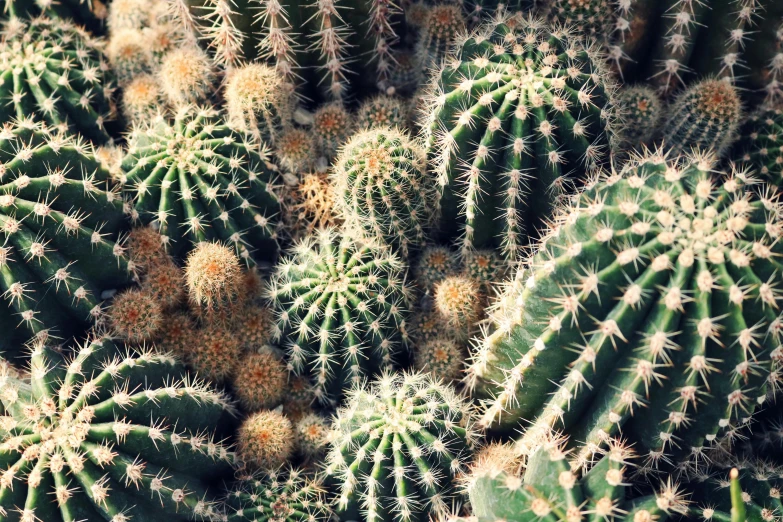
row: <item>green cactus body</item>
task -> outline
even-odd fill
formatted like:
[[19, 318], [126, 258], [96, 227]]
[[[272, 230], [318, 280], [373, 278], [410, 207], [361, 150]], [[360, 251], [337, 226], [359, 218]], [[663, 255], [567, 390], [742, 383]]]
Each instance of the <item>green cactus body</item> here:
[[435, 285], [447, 277], [457, 275], [459, 263], [457, 257], [449, 248], [441, 246], [434, 245], [425, 247], [421, 252], [413, 267], [412, 271], [417, 283], [423, 291], [431, 291]]
[[179, 109], [170, 121], [161, 116], [145, 127], [134, 129], [129, 138], [129, 146], [123, 165], [127, 172], [126, 191], [134, 197], [134, 202], [142, 220], [155, 222], [173, 254], [182, 256], [200, 242], [218, 240], [234, 246], [238, 255], [248, 262], [252, 262], [251, 252], [255, 258], [274, 259], [277, 252], [277, 217], [280, 207], [274, 184], [276, 176], [265, 150], [247, 134], [232, 130], [213, 109], [186, 106]]
[[353, 133], [354, 124], [352, 115], [347, 111], [341, 103], [334, 102], [321, 106], [314, 114], [312, 132], [315, 134], [317, 143], [322, 154], [330, 160], [334, 157], [338, 149], [350, 138]]
[[406, 134], [398, 129], [386, 128], [374, 128], [355, 134], [340, 152], [332, 173], [332, 182], [335, 188], [337, 210], [345, 222], [345, 226], [362, 230], [370, 238], [387, 244], [398, 250], [403, 258], [423, 244], [430, 221], [433, 193], [425, 177], [426, 161], [424, 151]]
[[29, 384], [5, 377], [0, 386], [0, 394], [5, 411], [0, 447], [3, 477], [0, 487], [0, 520], [38, 520], [52, 522], [81, 520], [114, 522], [133, 520], [159, 520], [161, 516], [173, 521], [204, 520], [216, 514], [213, 498], [208, 491], [209, 482], [231, 471], [232, 452], [214, 437], [215, 429], [233, 410], [226, 396], [185, 375], [184, 370], [172, 357], [151, 351], [138, 351], [121, 348], [106, 338], [95, 338], [76, 350], [72, 359], [65, 360], [58, 352], [36, 345], [31, 354], [31, 380]]
[[592, 48], [585, 49], [578, 39], [562, 29], [551, 30], [540, 20], [515, 18], [512, 26], [502, 20], [488, 23], [458, 44], [456, 54], [434, 79], [430, 92], [427, 127], [430, 159], [441, 186], [441, 231], [447, 240], [460, 238], [464, 250], [475, 248], [496, 248], [505, 258], [515, 259], [524, 243], [524, 235], [550, 215], [559, 198], [574, 186], [576, 173], [594, 170], [608, 157], [614, 109], [612, 101], [614, 86]]
[[653, 88], [642, 85], [637, 85], [619, 91], [617, 101], [619, 109], [622, 113], [624, 121], [623, 125], [622, 138], [626, 146], [633, 147], [649, 144], [658, 131], [664, 115], [665, 106]]
[[291, 369], [300, 374], [309, 374], [317, 387], [316, 394], [320, 402], [338, 401], [343, 393], [362, 380], [390, 366], [394, 360], [407, 346], [406, 322], [410, 290], [404, 284], [404, 267], [401, 261], [384, 248], [358, 242], [327, 228], [305, 239], [294, 247], [292, 256], [279, 264], [268, 287], [268, 297], [275, 305], [278, 326], [277, 337], [285, 340]]
[[338, 411], [333, 427], [332, 447], [327, 457], [326, 478], [335, 484], [336, 497], [333, 501], [336, 513], [344, 520], [359, 520], [359, 515], [368, 522], [391, 521], [419, 521], [446, 514], [456, 496], [452, 483], [456, 475], [461, 472], [476, 440], [470, 406], [449, 386], [438, 383], [426, 374], [401, 373], [396, 375], [385, 375], [368, 387], [359, 387], [352, 391], [344, 408]]
[[38, 18], [31, 21], [13, 19], [5, 24], [3, 37], [0, 47], [0, 99], [6, 100], [0, 105], [0, 121], [36, 117], [51, 126], [77, 132], [98, 144], [110, 140], [104, 126], [110, 112], [113, 78], [98, 41], [82, 29], [66, 21]]
[[122, 200], [110, 181], [111, 175], [96, 157], [92, 147], [82, 140], [47, 131], [40, 123], [24, 120], [15, 125], [7, 122], [0, 131], [0, 228], [2, 235], [0, 258], [0, 349], [13, 351], [35, 334], [40, 334], [49, 329], [59, 337], [68, 337], [101, 318], [101, 292], [130, 283], [131, 276], [124, 249], [119, 238], [126, 224]]
[[326, 522], [330, 517], [330, 510], [325, 500], [325, 491], [319, 479], [308, 476], [303, 470], [288, 467], [283, 467], [267, 472], [259, 472], [239, 478], [227, 495], [223, 507], [227, 522], [272, 522]]
[[484, 402], [482, 424], [506, 431], [526, 419], [523, 436], [516, 443], [521, 455], [529, 454], [554, 430], [568, 432], [580, 462], [589, 462], [607, 439], [620, 433], [646, 454], [643, 472], [698, 457], [752, 414], [766, 400], [767, 390], [780, 388], [781, 366], [779, 299], [778, 237], [783, 229], [779, 216], [780, 203], [766, 193], [754, 196], [739, 175], [709, 177], [716, 159], [706, 155], [669, 160], [659, 151], [627, 164], [622, 173], [605, 174], [565, 209], [528, 265], [506, 289], [491, 312], [493, 326], [477, 347], [468, 379]]
[[400, 99], [389, 96], [381, 95], [365, 101], [359, 108], [357, 115], [358, 125], [359, 128], [383, 127], [405, 127], [405, 111], [403, 103]]
[[774, 522], [780, 519], [780, 514], [783, 510], [781, 495], [783, 488], [783, 468], [764, 462], [758, 461], [746, 463], [730, 470], [709, 474], [701, 474], [689, 482], [688, 487], [692, 492], [693, 505], [690, 510], [692, 517], [702, 522], [712, 521], [717, 522]]
[[740, 139], [735, 148], [735, 160], [739, 163], [750, 168], [752, 173], [779, 187], [783, 185], [783, 108], [770, 108], [761, 111], [751, 116], [740, 131]]
[[3, 9], [0, 13], [0, 18], [32, 18], [42, 15], [54, 19], [65, 19], [84, 27], [94, 33], [102, 33], [105, 29], [105, 23], [108, 13], [105, 3], [100, 0], [61, 0], [57, 1], [37, 0], [4, 0]]
[[615, 16], [614, 10], [620, 8], [610, 4], [610, 0], [551, 0], [548, 5], [550, 21], [578, 28], [583, 35], [590, 38], [603, 38], [607, 31], [612, 29], [606, 22]]
[[454, 41], [467, 28], [461, 5], [445, 3], [430, 6], [426, 9], [424, 18], [421, 24], [419, 37], [416, 46], [416, 57], [420, 68], [424, 70], [440, 67], [447, 55]]

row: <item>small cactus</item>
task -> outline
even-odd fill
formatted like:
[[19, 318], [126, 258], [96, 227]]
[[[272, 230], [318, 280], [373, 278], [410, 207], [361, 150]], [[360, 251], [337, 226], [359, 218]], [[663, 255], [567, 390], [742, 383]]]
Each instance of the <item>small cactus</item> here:
[[359, 108], [357, 116], [358, 127], [364, 129], [374, 127], [395, 127], [404, 128], [406, 121], [405, 109], [401, 100], [390, 96], [380, 95], [365, 101]]
[[479, 249], [477, 250], [470, 250], [463, 255], [463, 275], [477, 283], [481, 292], [485, 295], [490, 295], [490, 291], [493, 284], [499, 281], [502, 281], [506, 274], [508, 268], [508, 264], [496, 251], [487, 249]]
[[735, 148], [736, 152], [735, 159], [738, 163], [751, 169], [753, 173], [759, 176], [770, 183], [779, 187], [783, 187], [783, 108], [768, 108], [752, 115], [741, 129], [739, 142]]
[[276, 410], [262, 410], [246, 418], [237, 431], [237, 458], [244, 464], [252, 468], [261, 469], [269, 469], [278, 467], [285, 463], [294, 452], [296, 439], [291, 422], [286, 416]]
[[692, 504], [689, 515], [700, 522], [718, 521], [735, 522], [774, 522], [779, 520], [782, 506], [781, 495], [783, 488], [783, 469], [778, 465], [763, 461], [739, 462], [736, 467], [711, 473], [699, 473], [687, 484], [692, 493]]
[[617, 104], [622, 115], [623, 121], [622, 139], [626, 147], [637, 148], [643, 145], [648, 145], [657, 134], [664, 116], [664, 104], [654, 89], [643, 85], [637, 85], [620, 90], [617, 99]]
[[107, 313], [112, 332], [117, 336], [131, 343], [138, 344], [150, 341], [158, 334], [164, 318], [160, 303], [150, 295], [138, 289], [132, 289], [118, 295], [114, 300]]
[[322, 106], [314, 113], [312, 131], [315, 134], [319, 149], [329, 159], [333, 158], [339, 147], [343, 145], [352, 135], [354, 119], [341, 103], [337, 102], [332, 102]]
[[100, 0], [60, 0], [56, 2], [52, 1], [28, 0], [3, 0], [3, 10], [0, 13], [0, 19], [27, 19], [39, 17], [47, 17], [53, 19], [63, 19], [83, 27], [93, 33], [99, 34], [105, 31], [108, 14], [106, 3]]
[[478, 283], [470, 278], [459, 276], [451, 276], [445, 278], [434, 286], [435, 307], [442, 319], [455, 328], [462, 330], [466, 330], [470, 332], [482, 313], [482, 297]]
[[459, 264], [457, 256], [448, 247], [438, 246], [427, 246], [422, 250], [414, 264], [412, 271], [416, 281], [423, 290], [430, 291], [440, 282], [447, 277], [452, 276], [457, 274]]
[[274, 144], [281, 132], [290, 125], [293, 110], [290, 98], [283, 88], [283, 78], [272, 68], [262, 64], [248, 64], [242, 67], [234, 69], [228, 74], [225, 92], [226, 104], [229, 122], [235, 127], [253, 134], [260, 141]]
[[290, 193], [290, 202], [286, 214], [288, 230], [292, 237], [297, 239], [313, 233], [317, 230], [337, 226], [341, 220], [335, 213], [335, 198], [334, 189], [329, 181], [327, 173], [311, 172], [313, 173], [304, 174]]
[[141, 289], [149, 298], [157, 303], [164, 312], [175, 309], [185, 301], [186, 291], [184, 284], [183, 285], [184, 278], [182, 270], [172, 260], [168, 259], [167, 260], [153, 264], [147, 269], [142, 279], [141, 285]]
[[456, 328], [448, 323], [442, 316], [437, 309], [433, 307], [432, 309], [420, 310], [410, 319], [411, 337], [415, 342], [417, 346], [424, 343], [443, 338], [453, 339], [462, 343], [466, 343], [469, 338], [469, 332], [468, 328]]
[[217, 311], [227, 309], [240, 298], [240, 292], [242, 281], [242, 272], [239, 260], [231, 249], [218, 243], [205, 242], [198, 244], [188, 257], [185, 267], [185, 279], [190, 301], [196, 306], [209, 311]]
[[272, 338], [276, 335], [275, 327], [274, 315], [271, 309], [263, 305], [251, 304], [247, 304], [238, 311], [232, 319], [233, 326], [239, 336], [243, 349], [252, 352], [258, 352], [265, 349], [271, 342]]
[[136, 76], [124, 86], [122, 91], [121, 108], [124, 115], [132, 124], [138, 124], [153, 118], [159, 113], [160, 108], [163, 104], [163, 94], [161, 90], [159, 81], [154, 75], [143, 73], [134, 75]]
[[433, 376], [447, 383], [458, 381], [463, 377], [464, 362], [467, 354], [463, 346], [453, 338], [443, 337], [438, 337], [418, 344], [415, 353], [413, 365], [415, 369], [424, 372], [428, 372]]
[[307, 460], [315, 459], [321, 456], [325, 451], [327, 446], [330, 427], [326, 420], [322, 416], [312, 413], [303, 417], [296, 422], [295, 427], [298, 451]]
[[[275, 143], [275, 153], [278, 161], [285, 171], [295, 179], [301, 172], [311, 170], [315, 165], [317, 157], [317, 146], [315, 138], [311, 133], [303, 129], [290, 127], [279, 135]], [[286, 184], [290, 185], [293, 184], [286, 177]]]
[[607, 32], [614, 29], [611, 25], [607, 25], [607, 21], [614, 18], [616, 6], [609, 0], [547, 0], [550, 21], [564, 25], [578, 28], [583, 35], [589, 38], [604, 38]]
[[157, 74], [162, 92], [169, 104], [176, 106], [187, 104], [197, 104], [205, 102], [212, 90], [215, 76], [209, 57], [198, 46], [185, 46], [169, 51], [162, 59]]
[[441, 66], [456, 38], [466, 31], [466, 22], [460, 4], [443, 3], [430, 6], [426, 11], [421, 25], [419, 38], [416, 45], [416, 55], [419, 67], [425, 70], [434, 67]]
[[420, 520], [445, 515], [456, 496], [452, 483], [455, 476], [461, 473], [476, 441], [471, 408], [453, 389], [434, 380], [426, 374], [401, 373], [396, 375], [386, 374], [366, 387], [357, 387], [349, 395], [345, 406], [337, 412], [333, 427], [332, 446], [326, 460], [326, 478], [336, 487], [336, 498], [332, 501], [337, 515], [346, 520], [358, 520], [359, 514], [368, 522], [399, 520], [404, 522]]
[[231, 377], [233, 388], [241, 406], [247, 411], [252, 412], [276, 407], [282, 402], [287, 390], [288, 373], [282, 361], [272, 353], [266, 352], [243, 356], [236, 366]]
[[130, 260], [134, 265], [137, 270], [145, 271], [153, 265], [166, 262], [168, 258], [165, 252], [165, 239], [161, 236], [159, 232], [151, 227], [136, 227], [131, 230], [128, 236], [126, 243], [127, 253]]
[[195, 334], [194, 344], [183, 347], [187, 350], [185, 360], [188, 364], [198, 375], [202, 375], [217, 383], [221, 383], [229, 378], [240, 363], [241, 357], [241, 346], [239, 340], [234, 331], [222, 325], [209, 325], [198, 330]]

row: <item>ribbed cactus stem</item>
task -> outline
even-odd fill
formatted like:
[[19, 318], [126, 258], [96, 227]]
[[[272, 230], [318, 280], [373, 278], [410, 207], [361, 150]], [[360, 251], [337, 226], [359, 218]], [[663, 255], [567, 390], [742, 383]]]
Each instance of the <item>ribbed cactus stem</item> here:
[[203, 22], [202, 29], [202, 37], [213, 56], [214, 61], [219, 65], [226, 67], [233, 67], [239, 65], [243, 57], [242, 46], [245, 36], [237, 28], [232, 18], [238, 15], [233, 9], [231, 0], [208, 0], [200, 17]]
[[287, 13], [279, 0], [256, 0], [259, 6], [254, 23], [266, 29], [263, 36], [258, 43], [258, 49], [260, 57], [273, 63], [276, 70], [284, 80], [285, 91], [290, 94], [294, 93], [297, 82], [296, 71], [298, 67], [295, 55], [295, 42], [292, 29], [287, 19]]

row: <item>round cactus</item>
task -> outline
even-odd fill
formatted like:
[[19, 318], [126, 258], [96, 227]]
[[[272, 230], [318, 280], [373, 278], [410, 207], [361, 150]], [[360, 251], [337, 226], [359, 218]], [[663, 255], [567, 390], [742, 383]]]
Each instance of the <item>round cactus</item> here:
[[397, 129], [383, 128], [374, 128], [356, 134], [341, 150], [333, 169], [332, 179], [335, 190], [337, 210], [345, 222], [345, 226], [363, 230], [368, 237], [392, 246], [404, 257], [423, 243], [429, 224], [432, 205], [431, 186], [425, 178], [426, 162], [423, 150], [406, 134]]
[[129, 520], [158, 520], [185, 521], [216, 516], [215, 498], [208, 488], [211, 482], [230, 472], [234, 454], [216, 437], [216, 430], [234, 411], [225, 395], [184, 374], [184, 369], [169, 356], [155, 352], [124, 349], [105, 338], [94, 338], [77, 349], [69, 361], [48, 347], [36, 346], [31, 355], [31, 384], [24, 384], [4, 376], [0, 385], [0, 395], [5, 410], [0, 446], [4, 469], [0, 493], [0, 512], [9, 516], [51, 522], [81, 520], [113, 522]]
[[198, 46], [184, 46], [172, 50], [163, 57], [157, 74], [160, 82], [160, 87], [164, 96], [171, 105], [176, 106], [186, 104], [195, 104], [204, 102], [212, 91], [215, 76], [211, 62], [206, 54]]
[[491, 289], [491, 285], [502, 280], [506, 273], [508, 266], [504, 259], [493, 250], [483, 249], [467, 251], [463, 256], [463, 264], [464, 266], [463, 275], [477, 283], [482, 293], [488, 295]]
[[[315, 137], [309, 132], [300, 128], [288, 128], [279, 135], [275, 143], [275, 154], [281, 166], [295, 179], [301, 172], [310, 170], [314, 167], [317, 156]], [[290, 185], [292, 184], [287, 177], [285, 182]]]
[[428, 372], [433, 376], [448, 383], [460, 380], [463, 376], [464, 362], [466, 358], [466, 351], [454, 338], [438, 337], [419, 344], [416, 349], [413, 365], [418, 371]]
[[163, 311], [174, 310], [185, 301], [186, 292], [183, 283], [184, 277], [181, 269], [172, 260], [168, 259], [167, 260], [153, 264], [147, 269], [142, 279], [141, 290], [160, 306]]
[[163, 320], [163, 313], [160, 303], [150, 295], [138, 289], [132, 289], [118, 295], [114, 300], [107, 313], [112, 330], [115, 335], [132, 343], [143, 343], [151, 340], [159, 333]]
[[290, 235], [297, 239], [305, 235], [311, 234], [317, 230], [335, 226], [340, 220], [335, 213], [335, 198], [334, 189], [328, 179], [328, 174], [314, 172], [303, 175], [291, 192], [291, 202], [287, 210], [286, 217]]
[[242, 273], [239, 260], [232, 250], [218, 243], [205, 242], [198, 244], [188, 257], [185, 267], [185, 280], [190, 301], [195, 305], [208, 311], [220, 311], [228, 308], [240, 298], [240, 291], [242, 280]]
[[186, 351], [185, 361], [197, 374], [205, 376], [215, 382], [221, 383], [230, 377], [240, 363], [241, 357], [241, 346], [238, 338], [234, 331], [221, 325], [211, 325], [200, 328], [195, 334], [194, 344], [185, 347]]
[[435, 306], [442, 319], [452, 326], [462, 330], [470, 331], [478, 320], [482, 311], [482, 298], [478, 283], [470, 278], [459, 276], [450, 276], [437, 283], [434, 288]]
[[126, 246], [129, 258], [137, 270], [145, 271], [153, 265], [169, 261], [165, 251], [164, 239], [159, 232], [151, 227], [137, 227], [132, 229], [128, 235]]
[[251, 304], [241, 308], [231, 322], [240, 339], [243, 349], [253, 352], [257, 352], [266, 348], [271, 342], [272, 338], [276, 335], [275, 331], [276, 327], [272, 310], [265, 306], [255, 304]]
[[777, 310], [780, 300], [778, 267], [781, 204], [768, 193], [753, 194], [740, 175], [727, 174], [711, 177], [716, 159], [708, 155], [672, 159], [657, 151], [627, 164], [621, 173], [606, 173], [571, 204], [542, 241], [535, 256], [506, 288], [491, 314], [493, 324], [477, 347], [470, 372], [478, 397], [487, 399], [481, 424], [506, 429], [525, 419], [525, 432], [516, 445], [523, 456], [535, 450], [553, 429], [569, 433], [580, 462], [589, 462], [608, 438], [620, 433], [646, 454], [642, 472], [699, 457], [743, 422], [766, 400], [767, 391], [781, 386], [781, 323]]
[[357, 116], [358, 128], [384, 127], [399, 127], [401, 128], [405, 126], [405, 110], [401, 100], [394, 97], [381, 95], [370, 99], [364, 102], [359, 108]]
[[758, 175], [767, 181], [779, 187], [783, 187], [783, 108], [769, 108], [752, 115], [743, 127], [740, 133], [740, 140], [736, 146], [737, 152], [735, 158], [739, 163], [752, 169], [753, 173]]
[[136, 124], [153, 118], [158, 115], [160, 108], [163, 104], [163, 96], [158, 79], [154, 75], [143, 73], [133, 76], [135, 77], [123, 87], [121, 105], [122, 111], [126, 118], [131, 122]]
[[288, 352], [290, 366], [297, 374], [309, 374], [317, 387], [317, 397], [321, 401], [339, 400], [343, 392], [367, 377], [387, 368], [407, 345], [406, 321], [410, 291], [404, 281], [404, 264], [385, 249], [368, 244], [363, 244], [328, 229], [304, 239], [293, 248], [293, 255], [279, 264], [269, 283], [268, 297], [274, 304], [280, 336]]
[[304, 471], [290, 467], [281, 467], [270, 471], [259, 471], [246, 476], [240, 476], [238, 481], [233, 484], [223, 503], [223, 508], [227, 522], [327, 522], [332, 515], [325, 499], [326, 493], [320, 479], [307, 475]]
[[232, 70], [228, 76], [225, 91], [226, 105], [230, 123], [237, 128], [252, 133], [261, 141], [274, 143], [282, 130], [289, 125], [293, 111], [289, 97], [282, 89], [283, 79], [274, 69], [262, 64], [250, 64]]
[[622, 113], [623, 121], [622, 140], [627, 147], [638, 147], [642, 145], [649, 144], [658, 131], [664, 115], [664, 104], [654, 89], [643, 85], [638, 85], [620, 90], [617, 99], [618, 110]]
[[244, 464], [253, 468], [266, 469], [278, 467], [288, 460], [295, 448], [296, 439], [291, 422], [286, 416], [276, 410], [262, 410], [248, 417], [240, 426], [237, 433], [237, 458]]
[[411, 337], [415, 342], [417, 346], [441, 338], [453, 339], [459, 342], [466, 342], [469, 338], [469, 333], [467, 328], [456, 328], [445, 320], [437, 309], [420, 310], [410, 319]]
[[458, 268], [458, 261], [457, 257], [449, 248], [441, 246], [428, 246], [423, 249], [413, 267], [413, 273], [416, 280], [423, 290], [427, 291], [432, 290], [435, 285], [447, 277], [456, 275]]
[[314, 113], [312, 130], [316, 137], [321, 152], [328, 158], [332, 158], [340, 146], [348, 140], [353, 132], [353, 123], [354, 119], [341, 103], [337, 102], [333, 102], [322, 106]]
[[126, 191], [132, 196], [143, 221], [153, 221], [158, 224], [166, 242], [173, 254], [182, 255], [189, 251], [194, 244], [215, 239], [231, 244], [246, 262], [252, 262], [251, 250], [260, 258], [273, 259], [277, 251], [276, 215], [279, 211], [279, 201], [274, 191], [275, 174], [264, 149], [244, 134], [231, 130], [213, 109], [184, 106], [178, 110], [170, 122], [163, 116], [152, 121], [148, 126], [136, 127], [130, 134], [128, 153], [122, 164], [127, 172]]
[[120, 236], [126, 225], [122, 201], [116, 192], [109, 172], [96, 157], [92, 147], [81, 140], [48, 131], [41, 124], [23, 120], [16, 124], [5, 123], [0, 131], [0, 178], [5, 184], [0, 186], [0, 229], [3, 233], [0, 248], [0, 332], [0, 351], [14, 351], [34, 334], [50, 329], [63, 339], [76, 334], [102, 316], [102, 292], [130, 284], [131, 275]]
[[297, 438], [297, 444], [299, 453], [303, 455], [305, 459], [314, 459], [322, 456], [326, 448], [328, 440], [330, 429], [329, 425], [323, 417], [315, 413], [311, 413], [303, 417], [296, 422], [295, 427]]
[[559, 198], [571, 188], [575, 181], [573, 174], [593, 171], [608, 159], [609, 145], [614, 135], [614, 84], [593, 47], [585, 48], [579, 39], [564, 29], [551, 29], [539, 20], [501, 17], [459, 40], [445, 67], [434, 76], [430, 91], [425, 126], [432, 166], [442, 188], [440, 228], [445, 240], [460, 239], [464, 250], [475, 248], [493, 248], [509, 259], [516, 259], [524, 242], [524, 235], [550, 216]]
[[607, 34], [616, 28], [606, 23], [615, 17], [615, 6], [608, 0], [548, 0], [549, 19], [557, 23], [578, 28], [581, 33], [588, 37], [604, 38]]
[[327, 457], [325, 473], [328, 481], [334, 481], [337, 493], [333, 503], [336, 513], [344, 520], [359, 520], [359, 513], [368, 522], [399, 520], [404, 522], [426, 520], [428, 515], [437, 516], [446, 514], [455, 495], [453, 480], [463, 469], [477, 438], [470, 407], [452, 388], [434, 381], [426, 374], [387, 374], [367, 387], [358, 387], [351, 392], [344, 408], [339, 409], [333, 425], [332, 447]]
[[724, 80], [708, 79], [689, 87], [674, 100], [667, 120], [662, 131], [667, 146], [675, 155], [696, 148], [711, 148], [716, 154], [721, 155], [730, 147], [736, 137], [742, 114], [740, 97], [736, 87]]
[[103, 126], [110, 114], [113, 78], [102, 51], [102, 44], [82, 29], [67, 21], [38, 18], [30, 21], [12, 19], [5, 24], [0, 49], [0, 98], [5, 100], [0, 106], [0, 121], [22, 120], [33, 117], [53, 127], [76, 132], [97, 143], [105, 143], [110, 138]]
[[456, 3], [445, 3], [429, 6], [422, 21], [419, 38], [416, 44], [416, 55], [419, 67], [425, 70], [432, 67], [438, 67], [442, 64], [455, 40], [466, 28], [466, 22], [460, 5]]
[[275, 407], [282, 402], [287, 390], [288, 373], [282, 361], [272, 353], [258, 353], [242, 357], [233, 371], [231, 380], [237, 397], [242, 407], [247, 411], [251, 412]]
[[187, 361], [195, 344], [199, 341], [199, 333], [193, 320], [188, 313], [176, 312], [166, 315], [155, 343], [155, 346], [160, 350], [169, 352], [173, 354], [182, 361]]

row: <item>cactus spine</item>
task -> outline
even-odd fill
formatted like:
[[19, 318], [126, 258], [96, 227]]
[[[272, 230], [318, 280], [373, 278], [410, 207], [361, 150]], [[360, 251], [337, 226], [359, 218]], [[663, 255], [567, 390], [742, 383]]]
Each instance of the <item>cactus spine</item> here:
[[516, 447], [523, 456], [535, 450], [553, 429], [568, 432], [579, 462], [589, 462], [609, 438], [620, 432], [645, 453], [644, 471], [652, 471], [673, 462], [702, 458], [707, 449], [738, 426], [766, 400], [768, 390], [780, 389], [781, 365], [779, 302], [778, 237], [783, 229], [779, 216], [780, 203], [766, 191], [756, 195], [747, 188], [741, 173], [710, 178], [716, 158], [706, 155], [669, 160], [659, 151], [629, 162], [620, 173], [606, 173], [568, 207], [541, 243], [539, 249], [494, 307], [491, 326], [474, 354], [470, 380], [485, 403], [481, 424], [509, 428], [522, 418], [528, 421]]
[[701, 521], [730, 522], [740, 521], [755, 522], [772, 522], [779, 520], [782, 507], [781, 494], [783, 487], [783, 469], [778, 465], [760, 461], [738, 462], [737, 466], [727, 471], [721, 471], [714, 473], [699, 473], [687, 486], [692, 490], [694, 504], [691, 509], [691, 515]]

